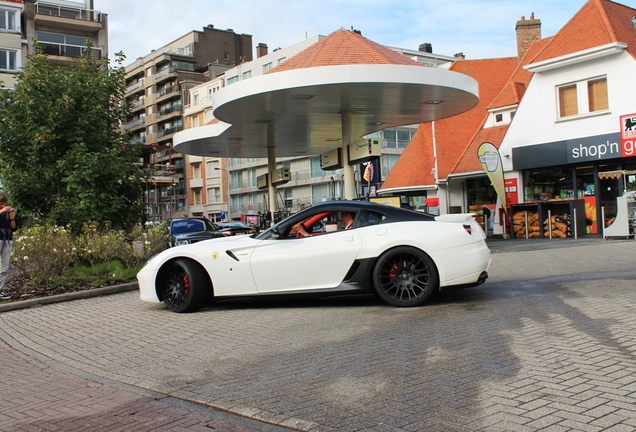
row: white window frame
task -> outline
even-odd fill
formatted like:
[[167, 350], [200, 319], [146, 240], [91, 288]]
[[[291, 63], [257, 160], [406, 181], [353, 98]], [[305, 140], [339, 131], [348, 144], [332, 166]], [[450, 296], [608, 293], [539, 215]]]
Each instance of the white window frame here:
[[[21, 57], [16, 49], [0, 48], [0, 56], [4, 56], [4, 61], [7, 68], [1, 68], [0, 70], [7, 71], [18, 72], [21, 67]], [[13, 63], [13, 67], [11, 67], [11, 63]], [[13, 54], [13, 56], [10, 55]]]
[[[556, 108], [557, 121], [563, 121], [605, 114], [609, 113], [609, 88], [607, 89], [608, 107], [607, 109], [592, 111], [589, 110], [589, 103], [588, 84], [589, 82], [605, 78], [608, 86], [609, 87], [609, 83], [607, 79], [607, 75], [602, 75], [566, 83], [560, 84], [555, 87]], [[561, 116], [561, 112], [560, 89], [563, 88], [572, 86], [576, 85], [577, 105], [577, 113], [575, 114], [565, 116]]]
[[[3, 28], [0, 28], [0, 30], [14, 32], [20, 32], [20, 20], [21, 22], [20, 12], [18, 11], [0, 8], [0, 15], [4, 15], [4, 23], [8, 23], [12, 20], [13, 26], [9, 25]], [[8, 18], [12, 15], [12, 19]]]

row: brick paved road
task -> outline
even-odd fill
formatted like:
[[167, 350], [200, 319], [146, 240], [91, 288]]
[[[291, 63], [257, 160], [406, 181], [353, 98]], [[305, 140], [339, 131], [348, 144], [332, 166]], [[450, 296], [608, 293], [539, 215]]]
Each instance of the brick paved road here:
[[[0, 411], [0, 425], [18, 430], [25, 424], [35, 427], [62, 419], [79, 422], [103, 422], [125, 417], [132, 406], [149, 403], [143, 396], [54, 368], [60, 364], [88, 375], [102, 377], [176, 398], [194, 401], [244, 416], [303, 430], [450, 431], [559, 430], [636, 430], [636, 282], [636, 241], [554, 241], [540, 243], [519, 240], [491, 244], [494, 252], [490, 281], [481, 287], [447, 293], [423, 308], [395, 309], [369, 299], [283, 303], [242, 303], [218, 305], [189, 316], [170, 313], [162, 307], [141, 303], [134, 292], [10, 312], [0, 314], [1, 337], [58, 363], [48, 364], [18, 352], [13, 362], [30, 364], [37, 379], [20, 373], [20, 368], [11, 363], [8, 385], [4, 371], [0, 378], [0, 397], [6, 407], [18, 382], [23, 384], [24, 416], [6, 418], [7, 410]], [[76, 393], [86, 395], [85, 414], [55, 401]], [[32, 389], [53, 386], [60, 396], [48, 400]], [[175, 407], [150, 399], [157, 409], [148, 412], [148, 419]], [[0, 345], [3, 371], [6, 346]], [[101, 416], [90, 411], [95, 405], [100, 406]], [[36, 376], [40, 374], [50, 375], [50, 382]], [[199, 418], [200, 431], [208, 426]]]

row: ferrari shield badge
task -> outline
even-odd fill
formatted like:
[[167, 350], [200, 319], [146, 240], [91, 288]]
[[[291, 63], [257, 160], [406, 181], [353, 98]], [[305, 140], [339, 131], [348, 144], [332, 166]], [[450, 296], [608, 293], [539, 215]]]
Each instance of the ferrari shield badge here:
[[215, 260], [218, 258], [218, 252], [214, 251], [216, 252], [212, 252], [212, 259]]

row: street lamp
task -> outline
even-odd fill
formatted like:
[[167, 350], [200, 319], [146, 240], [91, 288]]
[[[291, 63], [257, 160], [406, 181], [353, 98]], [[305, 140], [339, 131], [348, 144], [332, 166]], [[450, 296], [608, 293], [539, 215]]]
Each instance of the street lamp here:
[[[230, 195], [230, 175], [228, 166], [226, 160], [226, 168], [225, 172], [226, 176], [226, 186], [227, 184], [226, 197], [227, 201], [226, 202], [226, 214], [227, 222], [231, 220], [230, 212], [231, 214], [230, 207], [231, 198]], [[221, 167], [215, 167], [214, 170], [223, 171]], [[221, 181], [223, 180], [221, 176]]]

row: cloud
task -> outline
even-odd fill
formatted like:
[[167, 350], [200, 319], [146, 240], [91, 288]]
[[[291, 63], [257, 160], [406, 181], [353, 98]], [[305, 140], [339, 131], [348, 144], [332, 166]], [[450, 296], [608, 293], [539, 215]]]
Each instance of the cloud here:
[[523, 15], [528, 19], [533, 11], [542, 22], [543, 37], [553, 34], [570, 19], [583, 4], [585, 0], [522, 0], [513, 2], [506, 0], [406, 0], [397, 3], [375, 0], [323, 0], [319, 2], [304, 0], [285, 1], [277, 0], [247, 1], [240, 2], [225, 0], [188, 0], [180, 3], [168, 0], [96, 0], [96, 8], [109, 15], [109, 46], [111, 54], [120, 50], [125, 53], [129, 62], [169, 43], [181, 36], [210, 24], [219, 29], [232, 29], [237, 33], [252, 34], [253, 47], [264, 42], [272, 50], [279, 47], [283, 48], [319, 34], [326, 35], [341, 28], [360, 30], [364, 36], [380, 44], [416, 50], [422, 42], [432, 43], [434, 53], [451, 56], [462, 51], [469, 59], [510, 56], [516, 56], [515, 22]]

